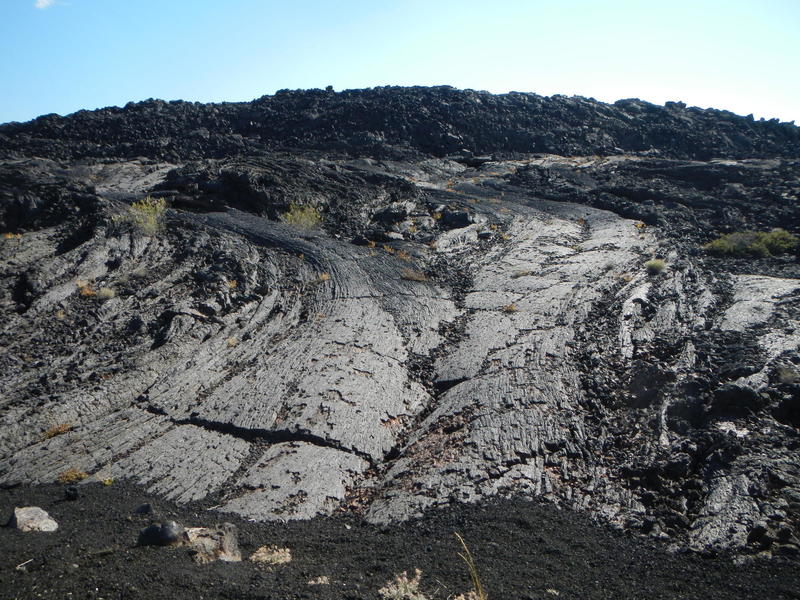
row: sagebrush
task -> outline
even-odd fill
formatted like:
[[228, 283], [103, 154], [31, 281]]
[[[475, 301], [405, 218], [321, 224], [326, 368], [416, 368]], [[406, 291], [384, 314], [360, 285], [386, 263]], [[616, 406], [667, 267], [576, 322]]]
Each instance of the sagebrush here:
[[152, 236], [157, 234], [163, 227], [164, 215], [167, 207], [165, 199], [148, 196], [140, 200], [133, 202], [123, 214], [118, 215], [113, 218], [114, 223], [119, 224], [128, 224], [146, 235]]
[[767, 232], [743, 231], [724, 235], [704, 245], [703, 249], [710, 254], [717, 256], [750, 256], [762, 258], [783, 254], [792, 251], [800, 242], [799, 238], [783, 229], [777, 228]]
[[282, 215], [284, 222], [296, 227], [303, 229], [311, 229], [318, 226], [322, 221], [322, 216], [317, 208], [309, 205], [301, 205], [292, 203], [287, 212]]

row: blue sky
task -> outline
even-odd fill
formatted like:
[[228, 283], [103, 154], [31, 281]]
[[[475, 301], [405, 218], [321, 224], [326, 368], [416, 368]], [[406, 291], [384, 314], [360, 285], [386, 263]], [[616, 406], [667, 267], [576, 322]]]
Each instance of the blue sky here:
[[527, 91], [543, 94], [581, 95], [607, 101], [635, 97], [661, 104], [667, 99], [800, 123], [800, 0], [495, 0], [297, 1], [247, 0], [0, 0], [0, 122], [22, 121], [53, 112], [61, 114], [152, 98], [204, 101], [243, 101], [284, 89], [333, 86], [337, 90], [385, 85], [450, 85], [494, 92]]

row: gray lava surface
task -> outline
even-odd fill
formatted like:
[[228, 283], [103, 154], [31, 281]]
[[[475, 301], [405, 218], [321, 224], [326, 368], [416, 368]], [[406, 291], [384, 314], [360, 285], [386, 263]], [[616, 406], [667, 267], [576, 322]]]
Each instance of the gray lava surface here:
[[[381, 528], [420, 518], [435, 508], [474, 512], [491, 499], [541, 500], [673, 551], [793, 560], [800, 554], [800, 341], [798, 256], [713, 258], [701, 250], [703, 243], [734, 230], [800, 229], [800, 135], [797, 127], [673, 104], [661, 108], [634, 100], [608, 105], [584, 99], [514, 94], [498, 96], [438, 87], [343, 92], [286, 92], [243, 104], [197, 105], [156, 101], [0, 126], [0, 232], [0, 355], [0, 486], [16, 490], [60, 480], [69, 469], [88, 475], [78, 487], [105, 480], [128, 481], [165, 500], [201, 506], [219, 518], [274, 522], [348, 516]], [[130, 224], [130, 204], [149, 195], [168, 200], [159, 232], [149, 233]], [[311, 207], [321, 218], [309, 228], [292, 225], [286, 215], [298, 206]], [[655, 257], [667, 265], [659, 274], [644, 268]]]

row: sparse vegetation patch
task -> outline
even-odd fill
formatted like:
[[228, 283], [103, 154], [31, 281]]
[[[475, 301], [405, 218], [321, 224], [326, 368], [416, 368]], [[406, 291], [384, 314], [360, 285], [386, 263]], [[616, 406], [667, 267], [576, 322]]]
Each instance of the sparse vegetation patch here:
[[799, 238], [783, 229], [777, 228], [767, 232], [736, 232], [724, 235], [704, 245], [703, 249], [709, 254], [717, 256], [750, 256], [762, 258], [783, 254], [792, 251], [800, 242]]
[[283, 220], [288, 224], [301, 229], [311, 229], [319, 226], [322, 221], [322, 216], [317, 208], [309, 205], [301, 205], [292, 203], [288, 211], [282, 215]]
[[42, 440], [47, 440], [52, 438], [66, 433], [72, 429], [72, 423], [61, 423], [52, 426], [45, 431], [42, 435]]
[[153, 198], [149, 195], [144, 198], [132, 203], [124, 213], [116, 216], [112, 219], [115, 224], [127, 224], [135, 228], [146, 235], [151, 236], [155, 235], [162, 229], [163, 225], [164, 214], [166, 210], [166, 200], [162, 198]]
[[644, 266], [648, 274], [653, 275], [659, 274], [666, 268], [666, 264], [664, 260], [660, 259], [653, 259], [646, 262]]
[[393, 581], [389, 582], [383, 587], [378, 590], [380, 597], [386, 600], [429, 600], [419, 589], [422, 573], [421, 569], [415, 569], [415, 577], [409, 578], [406, 570], [395, 576]]
[[60, 474], [57, 478], [57, 482], [64, 484], [69, 484], [76, 483], [85, 479], [89, 476], [86, 472], [74, 468], [70, 468]]

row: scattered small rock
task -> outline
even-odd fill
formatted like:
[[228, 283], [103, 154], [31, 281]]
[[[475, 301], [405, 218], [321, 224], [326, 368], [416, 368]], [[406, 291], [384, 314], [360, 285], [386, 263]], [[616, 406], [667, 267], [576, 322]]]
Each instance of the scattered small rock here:
[[279, 548], [273, 545], [271, 546], [263, 546], [259, 548], [251, 555], [249, 560], [260, 563], [270, 565], [275, 565], [288, 563], [292, 561], [291, 550], [288, 548]]
[[149, 515], [154, 513], [154, 509], [150, 503], [144, 503], [136, 508], [134, 512], [137, 514], [145, 515]]
[[39, 507], [22, 507], [20, 508], [15, 508], [13, 515], [9, 523], [10, 526], [24, 532], [36, 531], [51, 532], [58, 530], [58, 525], [56, 521], [52, 519], [48, 513]]
[[225, 522], [222, 526], [215, 528], [188, 528], [186, 532], [187, 542], [191, 547], [194, 560], [199, 563], [203, 564], [217, 560], [228, 562], [241, 562], [241, 554], [238, 544], [238, 531], [235, 525]]

